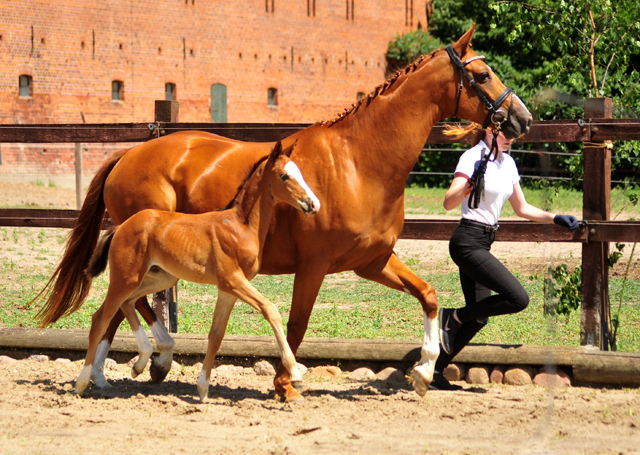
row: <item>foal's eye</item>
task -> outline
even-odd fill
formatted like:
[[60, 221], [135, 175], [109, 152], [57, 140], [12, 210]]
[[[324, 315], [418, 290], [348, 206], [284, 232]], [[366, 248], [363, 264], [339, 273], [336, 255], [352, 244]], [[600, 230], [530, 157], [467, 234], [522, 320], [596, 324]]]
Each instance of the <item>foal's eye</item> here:
[[479, 74], [477, 78], [479, 83], [483, 83], [488, 81], [490, 78], [490, 73], [488, 72], [484, 72], [480, 74]]
[[283, 182], [289, 180], [290, 178], [291, 177], [287, 174], [281, 174], [280, 177]]

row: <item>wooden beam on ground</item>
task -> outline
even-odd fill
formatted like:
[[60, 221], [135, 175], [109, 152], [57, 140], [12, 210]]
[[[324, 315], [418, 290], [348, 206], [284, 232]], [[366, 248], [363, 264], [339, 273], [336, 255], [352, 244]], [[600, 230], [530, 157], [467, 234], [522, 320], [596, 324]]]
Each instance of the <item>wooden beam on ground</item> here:
[[574, 380], [587, 383], [593, 383], [610, 384], [624, 386], [640, 386], [640, 355], [631, 353], [607, 352], [605, 356], [602, 351], [594, 351], [577, 354], [574, 358], [572, 367]]
[[[453, 361], [468, 364], [503, 365], [519, 365], [571, 367], [576, 382], [640, 386], [640, 353], [618, 353], [600, 351], [583, 347], [516, 345], [484, 345], [472, 344], [467, 346], [455, 357]], [[356, 340], [321, 338], [304, 338], [296, 357], [301, 361], [305, 360], [395, 362], [415, 363], [420, 358], [421, 340]], [[88, 344], [88, 331], [75, 329], [48, 329], [0, 328], [0, 353], [15, 349], [51, 351], [59, 351], [63, 356], [65, 351], [86, 351]], [[275, 337], [255, 337], [226, 335], [218, 353], [220, 357], [257, 358], [265, 357], [280, 358]], [[175, 334], [175, 355], [203, 357], [207, 348], [207, 334]], [[119, 331], [116, 335], [111, 350], [136, 355], [138, 351], [137, 343], [132, 333]]]

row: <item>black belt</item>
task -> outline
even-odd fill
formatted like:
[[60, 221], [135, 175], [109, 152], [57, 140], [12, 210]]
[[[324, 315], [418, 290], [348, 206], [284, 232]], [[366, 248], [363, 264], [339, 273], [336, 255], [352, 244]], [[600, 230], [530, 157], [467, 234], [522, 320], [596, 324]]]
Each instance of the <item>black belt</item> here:
[[487, 233], [491, 233], [496, 232], [499, 228], [499, 224], [490, 225], [472, 220], [462, 218], [460, 221], [460, 226], [463, 226], [481, 230]]

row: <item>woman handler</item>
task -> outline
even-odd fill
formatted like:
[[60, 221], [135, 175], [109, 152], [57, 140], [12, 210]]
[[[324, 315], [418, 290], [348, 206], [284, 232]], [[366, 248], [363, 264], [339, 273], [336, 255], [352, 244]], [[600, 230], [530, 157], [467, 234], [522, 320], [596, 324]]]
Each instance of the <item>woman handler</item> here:
[[[462, 154], [455, 171], [454, 178], [444, 200], [444, 208], [449, 211], [461, 205], [462, 218], [460, 224], [451, 237], [449, 247], [451, 257], [459, 268], [460, 281], [466, 304], [461, 308], [440, 310], [440, 320], [441, 352], [437, 360], [432, 388], [442, 390], [458, 390], [460, 386], [450, 384], [442, 374], [443, 370], [460, 351], [488, 321], [488, 317], [519, 312], [527, 307], [529, 298], [522, 284], [489, 252], [499, 226], [498, 221], [505, 202], [509, 201], [517, 215], [532, 221], [554, 223], [574, 231], [578, 226], [578, 221], [574, 216], [552, 214], [529, 204], [526, 200], [519, 183], [520, 177], [513, 158], [505, 152], [512, 143], [499, 131], [495, 137], [490, 129], [483, 130], [477, 125], [476, 145]], [[457, 130], [449, 134], [459, 134], [464, 130]]]

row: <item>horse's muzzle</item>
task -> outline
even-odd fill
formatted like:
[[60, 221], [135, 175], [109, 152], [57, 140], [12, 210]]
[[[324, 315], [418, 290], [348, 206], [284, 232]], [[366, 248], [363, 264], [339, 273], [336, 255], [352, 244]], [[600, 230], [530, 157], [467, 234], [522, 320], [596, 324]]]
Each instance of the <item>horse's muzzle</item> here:
[[300, 201], [300, 207], [303, 212], [308, 216], [312, 216], [318, 213], [320, 206], [319, 202], [315, 201], [311, 198], [307, 196]]

